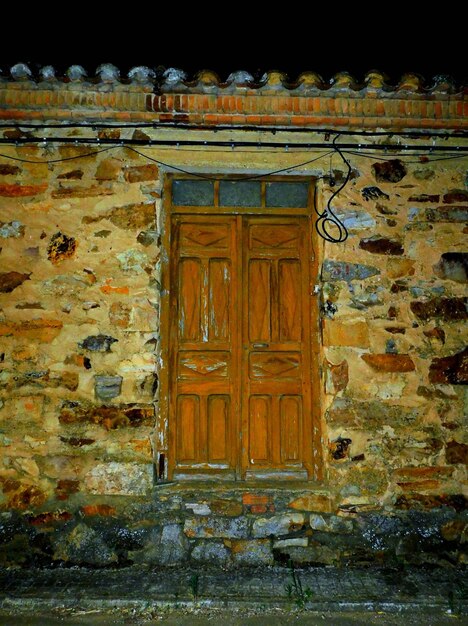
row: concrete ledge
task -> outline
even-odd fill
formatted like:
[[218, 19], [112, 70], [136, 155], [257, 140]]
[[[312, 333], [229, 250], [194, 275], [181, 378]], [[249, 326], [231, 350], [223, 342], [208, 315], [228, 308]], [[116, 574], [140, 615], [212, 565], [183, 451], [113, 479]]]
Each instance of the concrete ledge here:
[[57, 609], [104, 610], [121, 607], [142, 611], [152, 607], [219, 608], [306, 608], [313, 611], [383, 611], [387, 612], [436, 610], [442, 612], [462, 613], [468, 609], [466, 589], [467, 576], [465, 570], [434, 568], [403, 568], [399, 569], [367, 568], [295, 568], [295, 577], [302, 589], [302, 596], [294, 582], [292, 571], [287, 567], [268, 567], [239, 570], [206, 567], [202, 568], [124, 568], [112, 570], [93, 570], [81, 568], [20, 570], [0, 570], [0, 609], [4, 611], [49, 611]]

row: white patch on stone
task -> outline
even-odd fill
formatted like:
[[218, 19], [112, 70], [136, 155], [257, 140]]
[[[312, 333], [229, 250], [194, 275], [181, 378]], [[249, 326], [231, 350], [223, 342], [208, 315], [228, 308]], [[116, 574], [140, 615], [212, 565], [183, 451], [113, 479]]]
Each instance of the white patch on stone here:
[[298, 524], [302, 525], [304, 522], [304, 515], [299, 513], [290, 513], [292, 514], [276, 515], [270, 518], [262, 518], [256, 519], [253, 525], [252, 533], [254, 537], [268, 537], [271, 535], [279, 535], [288, 533], [290, 530], [290, 526]]
[[144, 270], [144, 266], [148, 264], [148, 259], [147, 255], [135, 249], [131, 249], [116, 255], [121, 267], [122, 271], [143, 272]]
[[277, 549], [295, 546], [302, 547], [308, 547], [308, 538], [290, 538], [292, 539], [279, 540], [274, 542], [273, 548]]
[[9, 223], [3, 223], [0, 228], [0, 238], [19, 238], [23, 236], [24, 232], [24, 228], [22, 223], [16, 220]]
[[18, 458], [13, 461], [12, 465], [18, 470], [22, 473], [30, 476], [38, 479], [40, 473], [39, 468], [37, 464], [34, 460], [25, 458]]
[[398, 399], [402, 397], [404, 388], [406, 387], [407, 381], [399, 380], [401, 381], [397, 381], [387, 382], [383, 384], [379, 384], [377, 383], [369, 386], [369, 389], [371, 396], [377, 397], [383, 400], [394, 399]]
[[312, 529], [321, 531], [325, 531], [329, 530], [329, 527], [327, 522], [324, 518], [324, 517], [318, 514], [311, 514], [310, 516], [310, 520], [309, 522]]
[[186, 503], [184, 507], [188, 510], [192, 510], [192, 512], [196, 515], [206, 516], [211, 514], [211, 510], [209, 507], [206, 503]]
[[127, 463], [109, 462], [111, 463], [98, 464], [86, 474], [84, 481], [84, 485], [87, 491], [94, 494], [109, 495], [145, 495], [151, 490], [153, 481], [153, 468], [152, 464]]

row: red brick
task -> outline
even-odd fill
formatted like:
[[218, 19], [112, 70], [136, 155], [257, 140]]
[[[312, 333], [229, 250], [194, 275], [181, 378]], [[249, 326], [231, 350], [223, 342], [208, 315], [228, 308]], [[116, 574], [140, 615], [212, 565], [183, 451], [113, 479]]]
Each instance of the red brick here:
[[272, 501], [272, 497], [269, 495], [262, 495], [250, 493], [247, 493], [242, 495], [242, 501], [244, 505], [269, 505]]
[[33, 185], [5, 184], [0, 184], [0, 196], [7, 197], [20, 197], [33, 196], [44, 192], [47, 188], [47, 184]]
[[81, 512], [86, 516], [112, 516], [116, 514], [116, 511], [115, 507], [105, 504], [98, 504], [94, 505], [86, 505], [81, 507]]
[[63, 326], [62, 322], [58, 320], [44, 319], [37, 319], [21, 322], [4, 322], [0, 324], [0, 336], [4, 335], [9, 336], [11, 335], [20, 337], [31, 340], [37, 340], [41, 342], [51, 342], [60, 332]]
[[250, 512], [256, 514], [263, 514], [267, 512], [267, 507], [266, 505], [254, 504], [250, 506]]
[[73, 516], [70, 512], [66, 511], [55, 511], [51, 512], [48, 512], [28, 517], [28, 521], [31, 525], [36, 526], [40, 526], [56, 522], [64, 522], [69, 520], [73, 518]]
[[411, 481], [401, 482], [397, 482], [397, 484], [401, 489], [405, 491], [424, 490], [429, 490], [438, 489], [442, 483], [438, 480], [433, 480], [429, 479], [427, 480]]
[[397, 477], [409, 479], [434, 478], [432, 477], [451, 476], [455, 468], [447, 466], [410, 466], [408, 467], [399, 468], [394, 471], [394, 475]]
[[415, 365], [411, 358], [406, 354], [364, 354], [360, 357], [376, 371], [387, 372], [407, 372], [415, 370]]

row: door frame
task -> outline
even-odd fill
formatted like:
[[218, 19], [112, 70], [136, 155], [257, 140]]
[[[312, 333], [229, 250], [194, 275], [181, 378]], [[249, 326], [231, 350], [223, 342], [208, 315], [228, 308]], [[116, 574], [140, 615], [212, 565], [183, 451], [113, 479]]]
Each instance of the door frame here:
[[[247, 208], [220, 207], [218, 201], [219, 195], [218, 191], [219, 183], [215, 183], [215, 202], [213, 206], [172, 206], [172, 181], [184, 179], [201, 180], [196, 176], [166, 173], [164, 181], [160, 221], [161, 235], [160, 319], [159, 338], [160, 368], [158, 374], [159, 381], [158, 390], [159, 398], [155, 429], [154, 449], [155, 453], [155, 475], [158, 482], [171, 481], [174, 467], [174, 431], [170, 423], [170, 410], [171, 378], [175, 365], [171, 361], [171, 339], [169, 335], [171, 312], [170, 313], [171, 265], [175, 250], [175, 243], [172, 234], [172, 218], [174, 214], [189, 215], [243, 215], [273, 217], [285, 217], [302, 216], [307, 218], [309, 243], [309, 290], [310, 304], [309, 308], [310, 368], [311, 389], [318, 390], [311, 403], [311, 422], [312, 426], [311, 441], [312, 451], [310, 460], [311, 474], [309, 480], [319, 481], [323, 479], [322, 400], [320, 357], [321, 341], [319, 306], [316, 285], [319, 280], [318, 271], [318, 246], [316, 232], [313, 227], [314, 177], [296, 176], [277, 176], [265, 177], [266, 182], [310, 182], [308, 208], [269, 208], [265, 207]], [[239, 175], [214, 175], [217, 179], [230, 180], [243, 180]], [[237, 480], [241, 480], [240, 456], [238, 453], [236, 465]], [[204, 174], [209, 179], [210, 173]], [[197, 475], [198, 480], [205, 480]]]

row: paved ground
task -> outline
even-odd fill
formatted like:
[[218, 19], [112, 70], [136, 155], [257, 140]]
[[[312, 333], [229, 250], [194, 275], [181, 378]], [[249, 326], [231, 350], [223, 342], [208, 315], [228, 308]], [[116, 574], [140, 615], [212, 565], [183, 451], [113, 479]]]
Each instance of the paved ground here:
[[456, 623], [468, 624], [465, 618], [468, 605], [466, 577], [463, 571], [441, 568], [426, 569], [420, 568], [387, 569], [369, 568], [316, 568], [298, 569], [293, 573], [286, 566], [259, 569], [227, 570], [212, 568], [194, 570], [183, 568], [128, 568], [116, 570], [87, 570], [82, 568], [27, 570], [0, 570], [0, 626], [54, 626], [59, 623], [74, 626], [120, 626], [161, 623], [180, 626], [197, 626], [205, 624], [220, 624], [224, 626], [300, 624], [304, 625], [351, 626], [366, 625], [443, 626]]
[[42, 613], [33, 616], [4, 614], [0, 610], [0, 625], [5, 626], [93, 626], [148, 626], [161, 624], [165, 626], [227, 626], [285, 626], [289, 625], [302, 626], [455, 626], [467, 623], [461, 616], [425, 613], [417, 615], [407, 613], [391, 614], [383, 612], [378, 613], [357, 611], [348, 612], [344, 614], [335, 612], [307, 612], [293, 613], [284, 611], [266, 612], [256, 615], [214, 610], [194, 615], [178, 611], [173, 612], [169, 615], [157, 614], [143, 616], [131, 615], [123, 615], [116, 612], [104, 612], [95, 610], [95, 612], [88, 611], [73, 615], [64, 613], [60, 614]]

